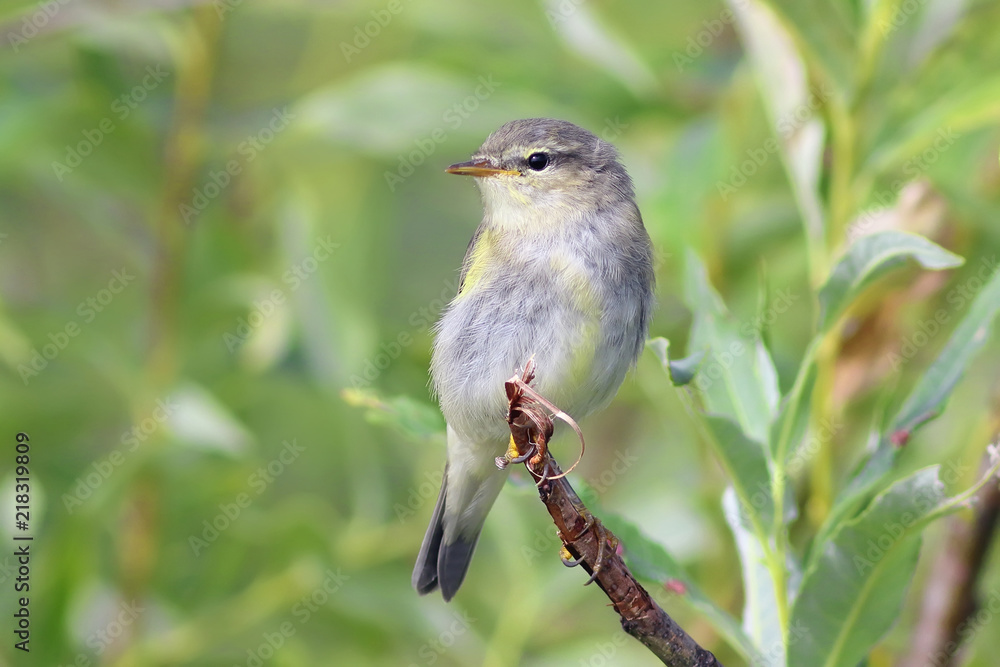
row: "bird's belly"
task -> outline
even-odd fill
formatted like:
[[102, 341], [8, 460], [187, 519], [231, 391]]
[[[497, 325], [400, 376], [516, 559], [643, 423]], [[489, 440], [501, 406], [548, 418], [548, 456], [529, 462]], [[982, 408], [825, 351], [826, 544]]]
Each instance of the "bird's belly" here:
[[626, 322], [616, 315], [627, 311], [628, 304], [607, 302], [595, 290], [587, 300], [569, 296], [566, 286], [523, 279], [516, 282], [500, 281], [494, 285], [481, 285], [482, 293], [457, 297], [439, 323], [431, 369], [444, 416], [451, 427], [471, 441], [505, 440], [508, 432], [505, 420], [507, 404], [503, 383], [533, 359], [536, 372], [535, 389], [577, 420], [607, 403], [616, 392], [634, 358], [636, 331], [622, 331], [622, 327], [638, 330], [639, 322]]

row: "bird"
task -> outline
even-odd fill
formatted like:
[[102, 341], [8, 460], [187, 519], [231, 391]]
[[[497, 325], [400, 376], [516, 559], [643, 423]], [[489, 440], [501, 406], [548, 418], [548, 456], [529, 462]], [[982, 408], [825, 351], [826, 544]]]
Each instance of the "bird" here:
[[430, 371], [431, 383], [447, 425], [447, 459], [439, 495], [413, 570], [412, 585], [421, 596], [440, 588], [444, 601], [452, 600], [464, 580], [486, 518], [508, 475], [494, 463], [505, 452], [510, 438], [504, 382], [532, 361], [535, 369], [534, 388], [577, 421], [608, 405], [645, 346], [655, 300], [654, 251], [637, 205], [633, 185], [614, 145], [569, 121], [542, 118], [509, 121], [490, 135], [468, 161], [449, 166], [446, 173], [473, 177], [480, 191], [485, 213], [468, 246], [460, 271], [459, 288], [435, 326]]

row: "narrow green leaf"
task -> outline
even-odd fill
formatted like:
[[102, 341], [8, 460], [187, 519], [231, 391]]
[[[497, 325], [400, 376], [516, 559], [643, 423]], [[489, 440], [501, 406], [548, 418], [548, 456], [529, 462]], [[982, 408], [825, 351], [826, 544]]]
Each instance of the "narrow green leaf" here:
[[912, 390], [899, 411], [889, 422], [889, 426], [878, 439], [870, 457], [859, 467], [859, 471], [840, 495], [815, 540], [816, 545], [821, 545], [839, 524], [854, 515], [867, 498], [876, 491], [893, 467], [901, 445], [907, 441], [917, 429], [940, 414], [954, 388], [969, 365], [991, 336], [993, 326], [1000, 309], [1000, 272], [994, 271], [976, 297], [937, 358]]
[[830, 536], [844, 523], [854, 517], [865, 505], [884, 485], [884, 481], [894, 465], [898, 450], [894, 447], [878, 448], [865, 460], [857, 466], [857, 473], [852, 475], [847, 485], [839, 494], [828, 515], [813, 540], [807, 561], [809, 568], [821, 553]]
[[764, 444], [750, 438], [728, 417], [706, 413], [703, 418], [718, 457], [732, 481], [742, 514], [758, 535], [765, 534], [773, 523], [774, 515], [770, 475]]
[[794, 394], [790, 393], [782, 400], [779, 411], [771, 425], [769, 442], [771, 450], [771, 457], [779, 456], [777, 449], [783, 437], [787, 439], [785, 444], [786, 450], [784, 454], [786, 459], [782, 464], [787, 465], [789, 461], [799, 454], [798, 448], [805, 436], [810, 421], [811, 399], [816, 377], [816, 368], [809, 356], [802, 363], [808, 363], [809, 367], [805, 371], [803, 383], [791, 412], [790, 407]]
[[690, 383], [694, 378], [701, 363], [705, 355], [705, 351], [698, 351], [686, 357], [675, 361], [671, 361], [669, 365], [669, 372], [672, 383], [676, 386], [683, 386]]
[[755, 645], [751, 662], [762, 667], [784, 667], [786, 653], [776, 601], [774, 582], [770, 572], [765, 565], [765, 558], [761, 544], [741, 515], [739, 501], [733, 487], [728, 487], [723, 497], [723, 506], [726, 519], [733, 533], [741, 564], [744, 594], [743, 630]]
[[825, 331], [834, 323], [858, 294], [876, 278], [909, 258], [914, 260], [927, 269], [938, 270], [956, 267], [963, 263], [963, 259], [919, 235], [897, 231], [883, 231], [858, 238], [850, 247], [834, 268], [826, 283], [819, 292], [819, 300], [821, 309], [820, 328]]
[[958, 496], [946, 499], [938, 465], [922, 469], [897, 482], [875, 498], [861, 515], [840, 525], [812, 561], [806, 572], [792, 611], [789, 646], [789, 664], [821, 665], [825, 667], [853, 667], [864, 657], [898, 617], [905, 593], [918, 559], [921, 532], [932, 522], [968, 506], [974, 495], [1000, 471], [1000, 450], [990, 449], [991, 465], [978, 482]]
[[974, 356], [979, 352], [992, 335], [992, 328], [1000, 307], [1000, 271], [995, 271], [978, 294], [967, 312], [952, 334], [944, 348], [914, 388], [893, 420], [888, 437], [894, 444], [902, 444], [916, 427], [938, 416], [944, 408], [948, 398]]
[[[856, 68], [856, 44], [858, 32], [858, 18], [848, 7], [850, 3], [827, 3], [820, 0], [770, 0], [767, 4], [778, 16], [786, 27], [793, 33], [797, 45], [806, 56], [810, 64], [820, 67], [836, 86], [844, 98], [848, 97], [853, 88]], [[733, 2], [734, 6], [741, 4]]]
[[[754, 70], [770, 123], [773, 129], [781, 157], [804, 225], [811, 263], [815, 264], [825, 245], [824, 207], [819, 189], [826, 131], [817, 111], [826, 104], [833, 91], [827, 86], [811, 87], [804, 50], [817, 45], [816, 41], [796, 42], [797, 26], [788, 12], [774, 11], [776, 3], [767, 3], [760, 0], [729, 0], [739, 32]], [[825, 31], [831, 27], [829, 23], [817, 22], [813, 15], [805, 29]]]
[[370, 423], [388, 426], [407, 436], [419, 441], [424, 441], [444, 434], [445, 426], [440, 411], [433, 406], [404, 395], [388, 398], [384, 398], [374, 391], [361, 389], [345, 389], [340, 393], [343, 400], [352, 406], [366, 409], [365, 416]]
[[705, 351], [697, 351], [682, 359], [674, 360], [669, 359], [669, 341], [661, 337], [647, 341], [647, 346], [657, 357], [667, 372], [673, 385], [677, 387], [689, 384], [694, 378], [705, 355]]
[[[866, 173], [877, 174], [894, 168], [930, 148], [939, 154], [949, 148], [961, 137], [985, 125], [995, 124], [1000, 114], [1000, 76], [991, 73], [980, 79], [969, 76], [962, 82], [964, 90], [954, 90], [952, 95], [942, 96], [940, 100], [919, 109], [910, 108], [911, 116], [891, 118], [893, 122], [887, 123], [886, 135], [870, 154], [863, 168]], [[927, 99], [917, 95], [906, 96], [914, 101]]]
[[941, 515], [937, 511], [947, 504], [936, 466], [921, 470], [895, 484], [873, 501], [863, 514], [842, 526], [824, 546], [822, 552], [805, 574], [800, 592], [793, 607], [790, 625], [789, 664], [831, 667], [854, 667], [896, 620], [919, 553], [920, 533], [930, 519]]
[[748, 334], [728, 313], [721, 299], [710, 283], [704, 266], [694, 252], [687, 252], [685, 287], [685, 301], [695, 314], [688, 346], [690, 350], [708, 350], [693, 383], [699, 390], [706, 411], [731, 418], [750, 437], [760, 442], [766, 442], [770, 424], [777, 409], [777, 377], [770, 355], [756, 337], [756, 331], [751, 328]]
[[[886, 59], [882, 66], [891, 69], [879, 78], [884, 87], [878, 93], [881, 108], [865, 127], [872, 134], [871, 145], [861, 166], [862, 178], [876, 177], [890, 170], [902, 170], [906, 176], [916, 176], [914, 170], [922, 172], [961, 139], [983, 127], [995, 127], [1000, 116], [1000, 77], [996, 65], [1000, 58], [1000, 42], [996, 38], [996, 26], [1000, 20], [1000, 5], [992, 1], [953, 6], [955, 11], [942, 23], [934, 12], [925, 12], [924, 20], [908, 20], [888, 33], [893, 41], [911, 44], [906, 61]], [[890, 20], [908, 16], [898, 0], [890, 4], [892, 15], [883, 18]], [[930, 160], [921, 154], [930, 150], [934, 156]]]

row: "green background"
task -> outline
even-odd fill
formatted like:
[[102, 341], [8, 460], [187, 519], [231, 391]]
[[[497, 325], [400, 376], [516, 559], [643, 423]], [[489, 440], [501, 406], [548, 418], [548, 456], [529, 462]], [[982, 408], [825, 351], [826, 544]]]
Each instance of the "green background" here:
[[[0, 58], [0, 386], [4, 545], [12, 545], [14, 436], [22, 431], [31, 437], [31, 654], [12, 649], [14, 558], [0, 556], [0, 663], [15, 665], [350, 665], [654, 665], [647, 651], [622, 632], [602, 593], [559, 563], [553, 528], [529, 484], [508, 484], [490, 517], [468, 578], [452, 604], [413, 593], [409, 574], [436, 496], [444, 455], [443, 427], [426, 386], [432, 323], [455, 290], [458, 266], [482, 210], [472, 181], [444, 175], [446, 165], [466, 159], [492, 130], [515, 117], [556, 117], [576, 122], [619, 146], [657, 252], [658, 306], [651, 333], [683, 351], [691, 318], [681, 299], [681, 260], [690, 246], [706, 260], [714, 283], [739, 321], [753, 323], [762, 286], [790, 302], [766, 329], [784, 391], [816, 323], [801, 217], [765, 111], [766, 105], [726, 5], [696, 2], [344, 2], [88, 3], [72, 1], [4, 6]], [[904, 199], [896, 224], [926, 235], [968, 259], [963, 269], [937, 276], [905, 271], [858, 314], [838, 372], [842, 424], [796, 488], [815, 527], [883, 405], [897, 402], [947, 338], [936, 333], [892, 361], [941, 308], [949, 331], [963, 314], [954, 290], [972, 290], [1000, 251], [998, 3], [963, 3], [815, 2], [790, 5], [815, 63], [807, 65], [819, 117], [832, 124], [823, 77], [860, 80], [850, 112], [857, 157], [850, 217]], [[726, 480], [653, 354], [647, 351], [609, 409], [584, 423], [590, 448], [574, 479], [589, 482], [605, 506], [668, 546], [717, 604], [738, 615], [743, 601], [737, 556], [719, 506]], [[902, 459], [908, 470], [934, 461], [953, 464], [952, 492], [972, 481], [984, 441], [996, 427], [998, 345], [993, 340], [965, 379], [944, 416], [912, 440]], [[872, 656], [871, 665], [891, 665], [909, 646], [921, 596], [947, 526], [933, 527], [901, 619]], [[679, 595], [656, 587], [654, 597], [727, 666], [744, 663]], [[1000, 620], [990, 617], [970, 639], [967, 665], [989, 665], [1000, 651]], [[854, 29], [869, 4], [901, 21], [873, 49], [877, 28]], [[980, 588], [1000, 596], [995, 557]], [[844, 225], [828, 232], [831, 257], [846, 241]], [[556, 444], [559, 459], [573, 460], [574, 445]]]

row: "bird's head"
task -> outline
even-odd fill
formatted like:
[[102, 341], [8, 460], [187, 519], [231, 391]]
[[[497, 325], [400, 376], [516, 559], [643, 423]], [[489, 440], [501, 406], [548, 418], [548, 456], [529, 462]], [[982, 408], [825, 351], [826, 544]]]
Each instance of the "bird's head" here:
[[604, 208], [633, 202], [634, 196], [631, 180], [620, 162], [614, 146], [586, 130], [566, 121], [550, 119], [525, 119], [508, 122], [490, 135], [469, 161], [450, 166], [446, 171], [453, 174], [474, 176], [482, 193], [487, 217], [497, 223], [521, 226], [550, 225], [569, 218], [577, 218]]

